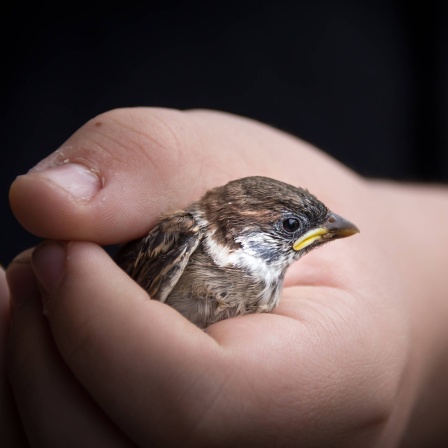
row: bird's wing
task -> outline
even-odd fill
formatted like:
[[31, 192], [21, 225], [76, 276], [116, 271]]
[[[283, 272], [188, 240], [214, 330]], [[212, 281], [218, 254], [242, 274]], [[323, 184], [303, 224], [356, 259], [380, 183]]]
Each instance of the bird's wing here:
[[180, 211], [162, 219], [146, 237], [127, 243], [121, 250], [116, 259], [117, 263], [141, 286], [147, 291], [152, 298], [164, 302], [184, 271], [190, 257], [201, 241], [203, 232], [191, 214], [185, 211]]

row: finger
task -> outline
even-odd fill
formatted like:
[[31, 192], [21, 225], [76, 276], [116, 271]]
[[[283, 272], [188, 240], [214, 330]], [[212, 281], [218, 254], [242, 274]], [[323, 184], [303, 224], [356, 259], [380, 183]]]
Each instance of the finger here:
[[[221, 351], [217, 343], [171, 308], [157, 301], [149, 300], [147, 294], [122, 271], [113, 262], [102, 249], [91, 243], [73, 242], [63, 246], [53, 243], [46, 243], [38, 249], [32, 262], [43, 288], [47, 291], [48, 317], [57, 346], [65, 361], [93, 397], [120, 428], [140, 446], [152, 446], [158, 443], [176, 446], [188, 438], [196, 423], [207, 410], [208, 406], [220, 392], [225, 377], [229, 375], [229, 369], [221, 359]], [[59, 271], [53, 268], [59, 265]]]
[[69, 240], [73, 239], [90, 240], [103, 244], [115, 243], [143, 235], [162, 212], [184, 206], [196, 199], [208, 188], [222, 184], [230, 179], [254, 174], [265, 175], [310, 188], [316, 193], [326, 190], [321, 185], [331, 186], [332, 193], [344, 191], [345, 203], [349, 192], [357, 191], [339, 180], [348, 176], [340, 166], [344, 176], [334, 170], [335, 162], [302, 142], [258, 123], [224, 114], [200, 111], [186, 112], [158, 109], [124, 109], [105, 113], [91, 120], [64, 143], [57, 151], [41, 162], [29, 173], [16, 179], [10, 190], [11, 206], [17, 218], [30, 232], [46, 238]]
[[9, 294], [4, 270], [0, 268], [0, 430], [2, 446], [9, 448], [27, 446], [26, 442], [9, 384], [6, 375], [6, 338], [9, 325], [10, 314], [9, 299]]
[[[277, 314], [247, 315], [221, 322], [203, 332], [188, 322], [174, 310], [159, 302], [148, 300], [146, 293], [126, 276], [99, 247], [91, 243], [74, 242], [69, 244], [46, 243], [38, 248], [33, 259], [33, 265], [45, 294], [52, 333], [64, 360], [82, 384], [116, 424], [138, 445], [178, 444], [182, 441], [202, 440], [203, 446], [215, 446], [211, 441], [219, 440], [219, 446], [271, 446], [279, 441], [316, 439], [322, 442], [319, 446], [328, 446], [329, 440], [321, 428], [332, 428], [329, 434], [341, 437], [354, 431], [364, 435], [372, 426], [386, 421], [397, 386], [397, 376], [384, 374], [384, 363], [403, 361], [392, 349], [389, 357], [383, 354], [384, 343], [377, 343], [382, 335], [373, 318], [364, 320], [352, 309], [354, 301], [350, 295], [336, 289], [312, 287], [305, 288], [306, 296], [296, 305], [302, 291], [298, 288]], [[313, 301], [323, 292], [320, 303], [330, 302], [331, 313]], [[368, 361], [372, 358], [382, 360], [373, 367]], [[367, 326], [371, 340], [365, 333]], [[312, 407], [316, 414], [307, 412]]]
[[41, 302], [31, 265], [30, 251], [15, 259], [8, 269], [8, 278], [14, 303], [13, 324], [11, 328], [9, 340], [9, 375], [15, 398], [28, 439], [32, 446], [59, 447], [64, 446], [127, 447], [134, 446], [125, 439], [98, 406], [94, 403], [67, 368], [54, 346], [45, 317], [43, 316]]

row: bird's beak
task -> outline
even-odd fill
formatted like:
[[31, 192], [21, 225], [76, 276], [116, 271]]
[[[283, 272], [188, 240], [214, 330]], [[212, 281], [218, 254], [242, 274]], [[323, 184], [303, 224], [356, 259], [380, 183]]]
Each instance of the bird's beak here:
[[359, 230], [355, 225], [334, 213], [329, 213], [326, 220], [322, 226], [311, 230], [307, 232], [295, 241], [292, 248], [296, 251], [302, 250], [315, 242], [323, 242], [335, 239], [347, 237], [360, 232]]

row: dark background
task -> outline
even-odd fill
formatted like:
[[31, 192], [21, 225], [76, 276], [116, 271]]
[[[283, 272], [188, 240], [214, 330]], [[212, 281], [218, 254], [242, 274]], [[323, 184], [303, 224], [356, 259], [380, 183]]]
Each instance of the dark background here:
[[4, 7], [2, 31], [1, 186], [1, 263], [7, 264], [15, 253], [37, 242], [15, 223], [8, 206], [7, 193], [10, 182], [56, 148], [73, 132], [90, 118], [111, 108], [142, 105], [181, 108], [214, 108], [255, 118], [299, 136], [315, 144], [364, 175], [414, 181], [448, 181], [447, 127], [448, 103], [448, 7], [445, 1], [420, 2], [375, 0], [259, 1], [233, 2], [141, 2], [85, 8], [74, 2], [61, 3], [63, 10], [41, 3]]

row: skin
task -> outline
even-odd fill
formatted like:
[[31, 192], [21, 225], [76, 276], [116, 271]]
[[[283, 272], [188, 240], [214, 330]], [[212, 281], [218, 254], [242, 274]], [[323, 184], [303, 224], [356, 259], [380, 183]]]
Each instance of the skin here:
[[[392, 447], [444, 446], [448, 441], [444, 417], [448, 411], [448, 303], [446, 295], [448, 288], [448, 193], [446, 188], [403, 185], [365, 180], [306, 143], [250, 120], [210, 111], [181, 112], [161, 109], [114, 110], [91, 120], [29, 174], [18, 178], [11, 187], [11, 205], [20, 223], [30, 231], [51, 241], [19, 256], [6, 270], [15, 311], [8, 341], [8, 374], [24, 433], [32, 446], [295, 446]], [[149, 301], [144, 291], [121, 271], [98, 245], [122, 242], [145, 234], [162, 212], [187, 205], [211, 187], [248, 175], [263, 175], [305, 187], [336, 212], [353, 221], [361, 230], [360, 235], [333, 243], [309, 254], [289, 269], [280, 305], [270, 314], [240, 316], [212, 325], [204, 333], [161, 302]], [[56, 169], [44, 170], [65, 160], [83, 164], [98, 175], [89, 182], [100, 189], [94, 194], [83, 192], [81, 200], [54, 182]], [[11, 401], [1, 395], [1, 409], [12, 427], [19, 428]], [[5, 288], [2, 284], [3, 324], [8, 320]]]

